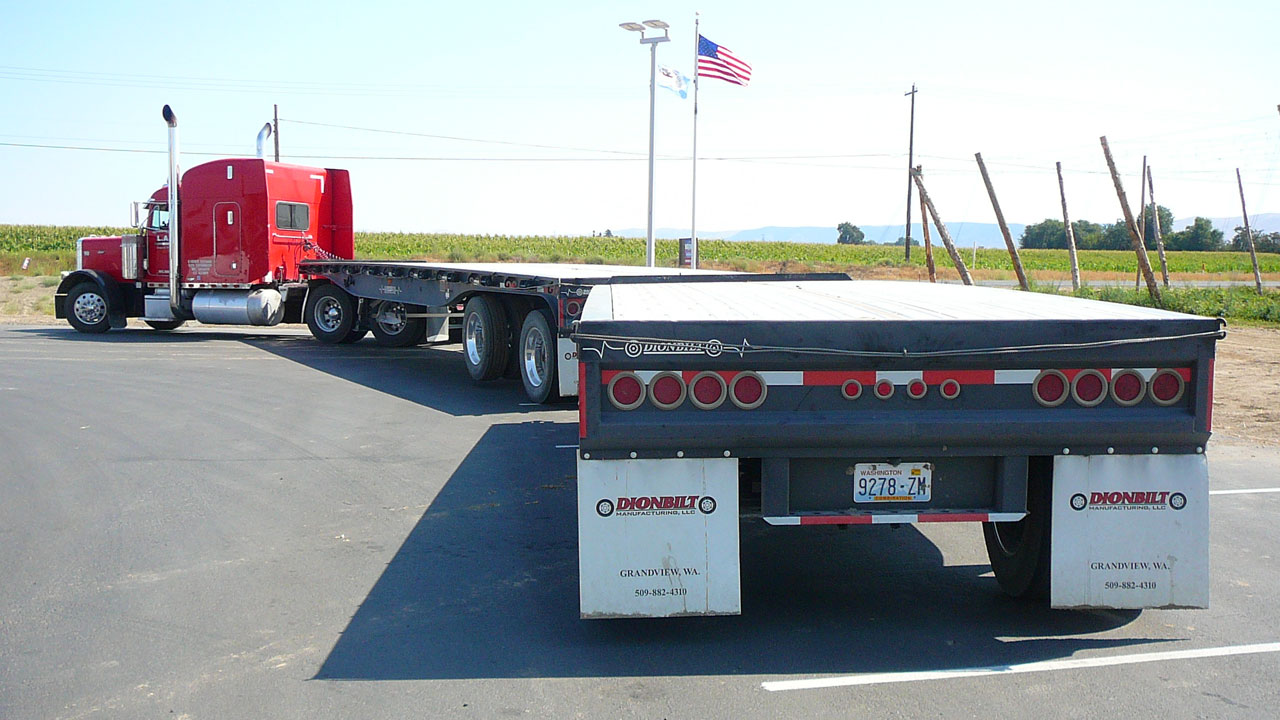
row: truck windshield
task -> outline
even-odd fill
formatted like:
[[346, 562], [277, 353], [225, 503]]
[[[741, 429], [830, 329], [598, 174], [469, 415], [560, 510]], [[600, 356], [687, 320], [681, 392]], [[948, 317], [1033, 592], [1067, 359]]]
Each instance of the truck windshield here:
[[169, 215], [167, 205], [163, 204], [148, 204], [149, 209], [145, 227], [154, 230], [167, 230], [169, 223]]

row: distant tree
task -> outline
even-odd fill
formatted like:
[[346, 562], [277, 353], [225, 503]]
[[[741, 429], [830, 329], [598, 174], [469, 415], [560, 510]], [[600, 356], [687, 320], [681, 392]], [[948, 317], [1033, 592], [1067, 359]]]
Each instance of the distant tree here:
[[610, 229], [606, 229], [603, 236], [606, 237], [613, 237], [613, 235]]
[[[1253, 236], [1255, 249], [1257, 252], [1280, 253], [1280, 232], [1263, 233], [1254, 231]], [[1235, 251], [1248, 251], [1249, 247], [1243, 227], [1236, 227], [1234, 236], [1231, 241], [1231, 249]]]
[[1092, 249], [1109, 250], [1131, 250], [1133, 246], [1131, 235], [1126, 222], [1119, 218], [1116, 222], [1103, 226], [1097, 245]]
[[[893, 244], [894, 246], [903, 247], [906, 243], [906, 239], [904, 236], [900, 236]], [[910, 241], [912, 247], [916, 247], [920, 245], [920, 240], [914, 237], [912, 237]]]
[[1024, 249], [1043, 249], [1066, 248], [1065, 226], [1063, 222], [1051, 218], [1038, 223], [1027, 225], [1019, 241], [1020, 247]]
[[[1151, 217], [1146, 207], [1140, 217], [1139, 225], [1144, 228], [1144, 241], [1147, 249], [1155, 249], [1155, 218]], [[1157, 206], [1157, 216], [1159, 220], [1161, 237], [1166, 237], [1173, 232], [1172, 228], [1174, 216], [1171, 210], [1163, 206]]]
[[1214, 229], [1210, 220], [1202, 217], [1196, 217], [1191, 226], [1181, 231], [1170, 234], [1165, 240], [1166, 248], [1171, 250], [1204, 251], [1222, 250], [1225, 246], [1222, 231]]
[[1077, 249], [1082, 250], [1098, 249], [1104, 231], [1104, 227], [1096, 223], [1084, 220], [1079, 220], [1072, 223]]
[[865, 235], [857, 226], [847, 222], [838, 224], [837, 229], [839, 233], [837, 240], [838, 244], [852, 244], [856, 245], [865, 243]]

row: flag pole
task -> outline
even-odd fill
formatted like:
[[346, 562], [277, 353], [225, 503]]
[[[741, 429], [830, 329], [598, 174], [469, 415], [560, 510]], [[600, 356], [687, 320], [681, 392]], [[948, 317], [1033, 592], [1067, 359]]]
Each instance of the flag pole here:
[[698, 65], [699, 49], [701, 37], [699, 28], [700, 22], [700, 13], [695, 12], [694, 73], [693, 131], [691, 214], [691, 252], [690, 267], [694, 269], [698, 268], [698, 242], [696, 230], [696, 178], [697, 156], [697, 131], [698, 97], [699, 82], [698, 77]]

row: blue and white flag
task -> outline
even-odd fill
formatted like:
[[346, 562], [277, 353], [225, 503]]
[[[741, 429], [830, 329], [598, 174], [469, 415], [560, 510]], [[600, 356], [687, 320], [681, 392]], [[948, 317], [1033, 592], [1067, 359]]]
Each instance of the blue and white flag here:
[[679, 70], [665, 66], [659, 65], [657, 69], [657, 75], [656, 77], [658, 86], [670, 90], [682, 99], [687, 99], [692, 81]]

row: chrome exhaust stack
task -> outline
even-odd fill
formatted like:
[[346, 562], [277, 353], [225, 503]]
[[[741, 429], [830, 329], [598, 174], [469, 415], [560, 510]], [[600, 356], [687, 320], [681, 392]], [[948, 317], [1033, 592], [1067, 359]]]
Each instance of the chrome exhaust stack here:
[[176, 115], [167, 103], [163, 108], [162, 115], [168, 127], [169, 157], [168, 205], [169, 215], [169, 305], [174, 318], [180, 319], [186, 316], [182, 309], [181, 290], [180, 257], [181, 252], [180, 233], [179, 182], [180, 175], [178, 160], [179, 153]]
[[264, 124], [257, 136], [256, 147], [256, 157], [259, 159], [264, 159], [264, 142], [269, 138], [273, 131], [272, 124], [269, 122]]

